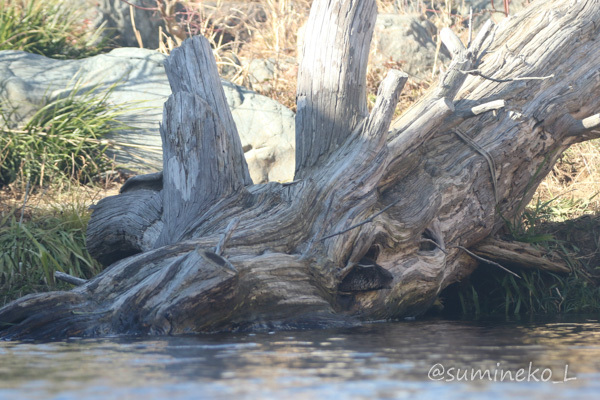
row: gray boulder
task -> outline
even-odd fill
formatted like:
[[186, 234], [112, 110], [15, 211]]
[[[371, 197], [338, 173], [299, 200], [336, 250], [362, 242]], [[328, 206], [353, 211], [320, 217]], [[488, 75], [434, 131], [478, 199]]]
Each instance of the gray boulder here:
[[375, 49], [375, 63], [379, 64], [391, 61], [401, 65], [401, 69], [413, 79], [418, 81], [431, 78], [433, 67], [449, 63], [450, 59], [449, 54], [443, 45], [436, 56], [436, 44], [432, 39], [438, 30], [434, 24], [423, 16], [403, 14], [379, 14], [376, 21], [373, 42]]
[[[488, 0], [465, 0], [457, 12], [463, 15], [469, 15], [469, 8], [472, 8], [473, 12], [473, 29], [476, 33], [484, 22], [491, 18], [497, 23], [505, 17], [504, 11], [503, 0], [495, 0], [492, 7], [492, 1]], [[511, 16], [525, 9], [533, 0], [511, 0], [509, 4], [509, 12]]]
[[[465, 10], [462, 10], [464, 15], [467, 15], [469, 7], [472, 7], [474, 13], [479, 13], [487, 11], [494, 11], [504, 12], [503, 1], [501, 0], [497, 0], [493, 2], [493, 8], [492, 5], [492, 1], [488, 0], [464, 0], [464, 4]], [[511, 0], [509, 4], [509, 8], [510, 16], [522, 10], [527, 7], [534, 0]]]
[[[436, 44], [432, 39], [437, 33], [437, 27], [423, 14], [380, 14], [377, 18], [373, 40], [373, 45], [375, 49], [374, 62], [380, 65], [390, 61], [396, 63], [416, 81], [431, 78], [433, 68], [442, 65], [448, 65], [450, 61], [450, 55], [446, 48], [442, 45], [436, 59]], [[490, 0], [466, 0], [457, 3], [453, 13], [465, 16], [465, 25], [468, 21], [469, 7], [473, 8], [473, 29], [475, 34], [486, 19], [492, 18], [496, 21], [500, 21], [504, 16], [503, 2], [499, 0], [494, 2], [495, 10]], [[511, 0], [510, 5], [510, 14], [513, 15], [528, 6], [531, 0]]]
[[[108, 53], [81, 60], [56, 60], [19, 51], [0, 51], [0, 99], [2, 106], [14, 110], [12, 124], [23, 121], [39, 108], [44, 99], [61, 97], [77, 85], [82, 92], [92, 88], [100, 90], [112, 84], [118, 84], [108, 98], [113, 104], [126, 106], [120, 120], [136, 129], [117, 131], [110, 137], [114, 142], [110, 149], [110, 153], [122, 167], [141, 172], [150, 172], [162, 169], [162, 148], [158, 127], [162, 117], [162, 108], [171, 91], [163, 65], [165, 56], [155, 51], [136, 48], [119, 48]], [[270, 181], [286, 181], [293, 179], [294, 161], [294, 113], [275, 101], [223, 80], [224, 90], [241, 138], [251, 175], [255, 183]]]
[[[432, 39], [437, 33], [437, 27], [422, 14], [382, 14], [377, 16], [371, 47], [373, 51], [370, 64], [387, 69], [391, 67], [401, 69], [408, 74], [412, 80], [419, 81], [431, 78], [432, 69], [435, 65], [439, 66], [449, 64], [450, 56], [443, 44], [436, 58], [436, 44]], [[298, 32], [298, 39], [297, 50], [301, 57], [305, 26], [301, 26]], [[389, 65], [390, 61], [397, 65]]]
[[[159, 26], [165, 31], [165, 25], [158, 12], [132, 7], [126, 3], [120, 0], [96, 0], [92, 2], [91, 0], [86, 0], [90, 6], [95, 7], [97, 14], [95, 22], [96, 26], [104, 24], [107, 30], [107, 34], [117, 45], [125, 47], [139, 47], [132, 21], [130, 10], [133, 9], [135, 28], [138, 31], [144, 47], [151, 49], [157, 49], [159, 46]], [[156, 8], [157, 4], [154, 0], [130, 0], [128, 2], [144, 8]]]

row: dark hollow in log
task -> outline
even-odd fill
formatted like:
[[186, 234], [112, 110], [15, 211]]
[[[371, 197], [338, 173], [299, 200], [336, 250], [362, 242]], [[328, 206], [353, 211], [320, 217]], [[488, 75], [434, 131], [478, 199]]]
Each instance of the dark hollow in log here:
[[103, 199], [95, 207], [87, 232], [90, 251], [110, 267], [73, 291], [27, 296], [0, 309], [0, 338], [55, 338], [117, 334], [174, 334], [256, 329], [280, 329], [352, 325], [358, 321], [411, 317], [425, 312], [443, 288], [471, 273], [476, 263], [465, 251], [501, 229], [503, 221], [518, 215], [562, 152], [574, 143], [599, 137], [600, 86], [596, 61], [600, 53], [600, 1], [539, 1], [519, 15], [505, 20], [498, 26], [486, 24], [467, 49], [448, 29], [441, 36], [455, 57], [437, 87], [392, 123], [395, 106], [408, 76], [393, 70], [382, 83], [374, 109], [368, 115], [364, 106], [365, 69], [375, 13], [375, 0], [315, 0], [310, 14], [298, 84], [297, 147], [296, 183], [251, 185], [234, 124], [224, 102], [210, 47], [202, 37], [188, 40], [170, 56], [165, 66], [174, 92], [165, 107], [163, 130], [164, 173], [131, 180], [120, 195]]

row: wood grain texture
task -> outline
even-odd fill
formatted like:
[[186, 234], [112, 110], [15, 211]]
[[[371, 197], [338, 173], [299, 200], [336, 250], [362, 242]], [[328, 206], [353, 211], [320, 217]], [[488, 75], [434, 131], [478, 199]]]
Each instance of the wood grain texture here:
[[243, 190], [245, 182], [237, 172], [237, 155], [231, 150], [234, 146], [220, 121], [218, 115], [214, 113], [208, 103], [199, 97], [187, 92], [176, 92], [165, 104], [163, 122], [160, 130], [163, 143], [163, 217], [164, 227], [154, 247], [175, 243], [185, 237], [191, 225], [195, 224], [195, 219], [189, 216], [200, 216], [211, 206], [218, 201]]
[[179, 47], [174, 50], [165, 62], [165, 69], [173, 93], [184, 92], [196, 95], [207, 102], [212, 111], [217, 115], [228, 137], [229, 146], [228, 151], [232, 153], [231, 158], [235, 160], [234, 166], [238, 175], [245, 185], [251, 185], [252, 183], [244, 156], [240, 138], [223, 90], [216, 63], [210, 44], [205, 37], [196, 36], [187, 40]]
[[125, 257], [153, 248], [163, 225], [162, 218], [162, 197], [160, 192], [146, 189], [141, 189], [102, 199], [96, 205], [92, 206], [93, 215], [88, 224], [86, 234], [86, 246], [91, 255], [104, 265], [109, 265]]
[[310, 169], [342, 145], [348, 136], [368, 114], [366, 99], [366, 73], [370, 44], [377, 14], [375, 1], [342, 0], [344, 1], [315, 1], [306, 24], [302, 59], [299, 68], [297, 92], [296, 137], [296, 179], [304, 177]]

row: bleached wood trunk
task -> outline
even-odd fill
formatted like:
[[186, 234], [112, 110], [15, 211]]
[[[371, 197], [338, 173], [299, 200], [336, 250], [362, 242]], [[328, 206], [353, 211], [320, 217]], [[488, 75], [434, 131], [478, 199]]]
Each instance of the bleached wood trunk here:
[[[166, 65], [173, 92], [165, 107], [162, 131], [164, 143], [164, 173], [130, 180], [120, 195], [101, 200], [95, 207], [88, 233], [89, 250], [111, 266], [98, 276], [71, 291], [28, 296], [0, 309], [0, 336], [8, 338], [42, 338], [120, 334], [173, 334], [243, 329], [275, 329], [347, 325], [363, 320], [415, 316], [425, 311], [444, 287], [470, 274], [476, 262], [465, 250], [501, 229], [504, 219], [517, 215], [562, 152], [571, 144], [599, 136], [600, 80], [597, 63], [600, 52], [600, 1], [538, 1], [528, 10], [497, 25], [487, 24], [467, 49], [448, 29], [441, 33], [455, 59], [438, 86], [389, 126], [407, 75], [392, 70], [382, 83], [374, 109], [368, 114], [364, 102], [366, 60], [376, 12], [374, 0], [313, 1], [298, 84], [296, 182], [251, 185], [230, 112], [224, 103], [207, 41], [200, 37], [187, 41], [171, 55]], [[384, 268], [364, 266], [369, 260]]]

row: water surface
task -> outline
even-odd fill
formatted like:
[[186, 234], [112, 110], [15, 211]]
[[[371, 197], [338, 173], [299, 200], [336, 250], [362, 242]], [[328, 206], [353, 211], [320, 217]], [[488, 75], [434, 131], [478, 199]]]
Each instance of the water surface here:
[[600, 399], [600, 324], [595, 316], [570, 319], [520, 322], [460, 321], [433, 319], [368, 325], [352, 329], [315, 331], [276, 332], [256, 334], [227, 334], [185, 337], [143, 338], [115, 338], [96, 340], [71, 340], [49, 343], [0, 342], [0, 399], [141, 399], [145, 400], [160, 399], [404, 399], [507, 399], [515, 397], [537, 399]]

